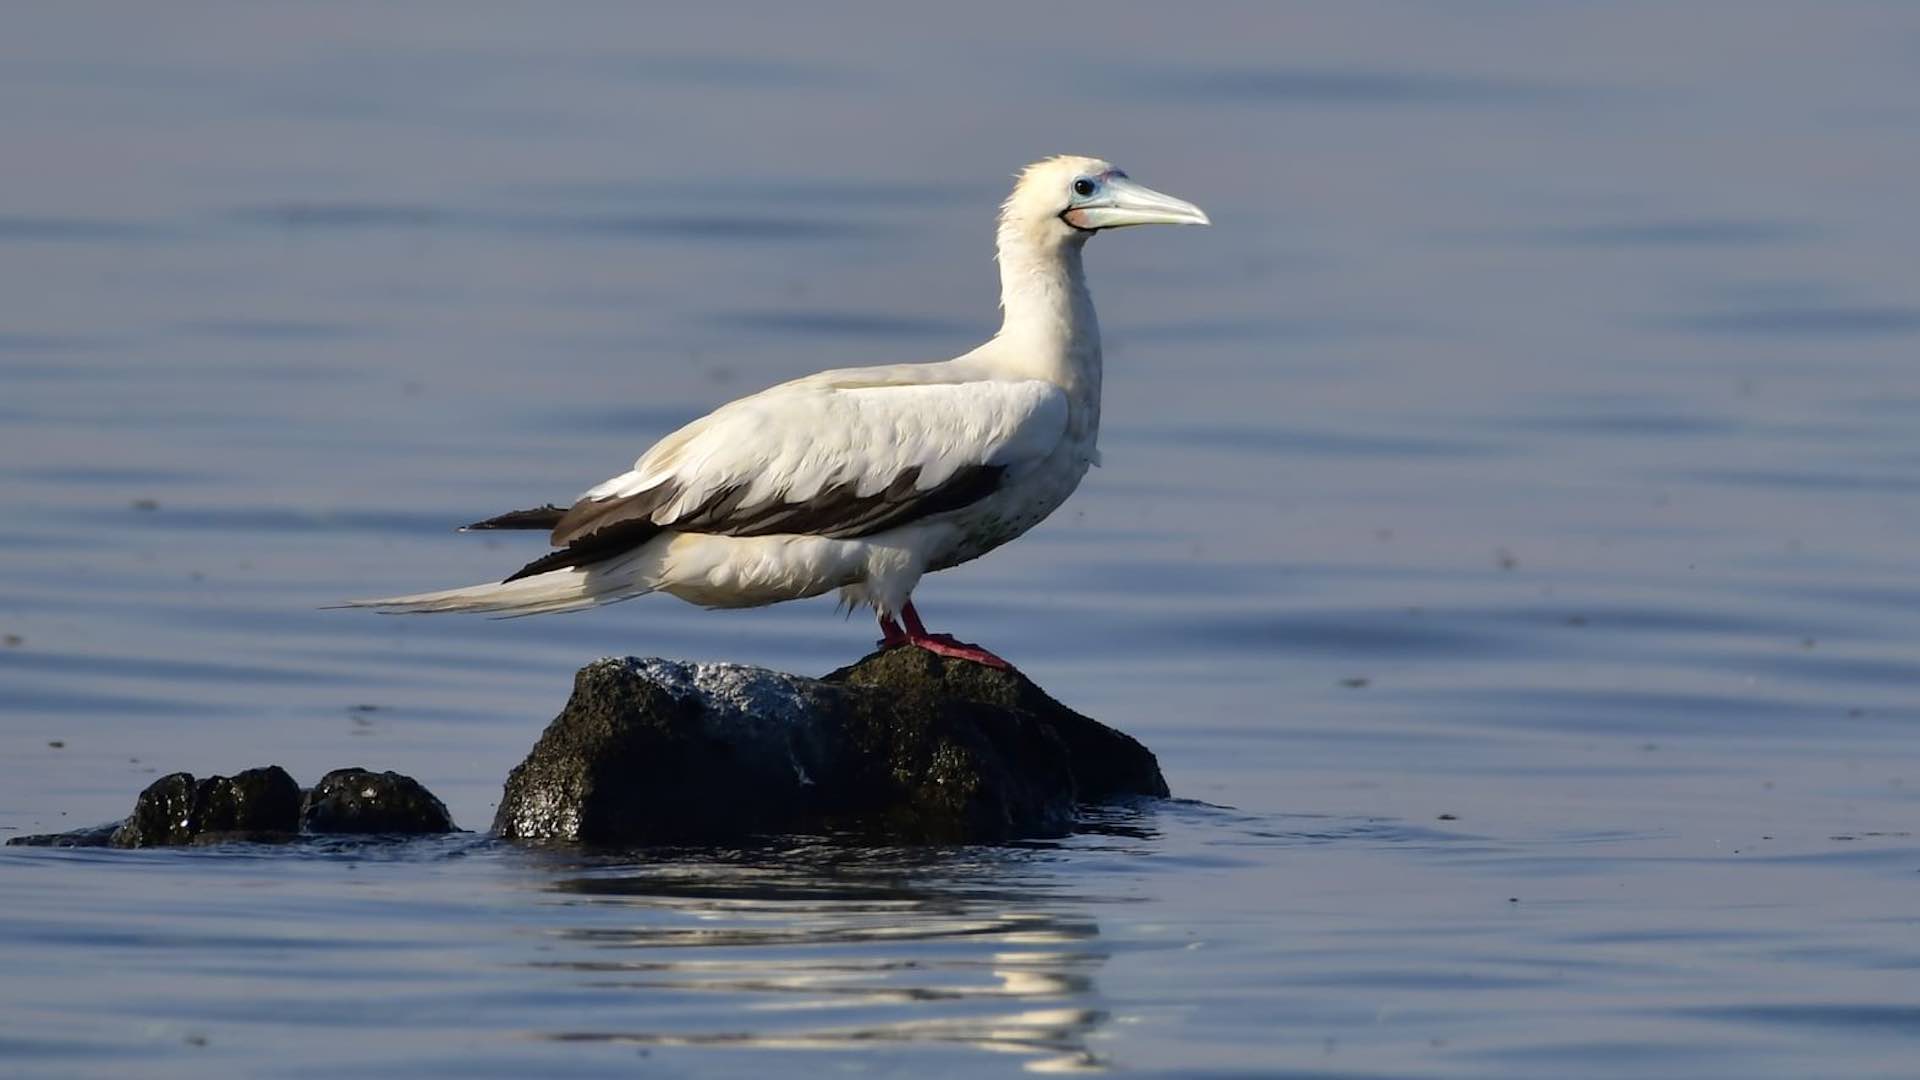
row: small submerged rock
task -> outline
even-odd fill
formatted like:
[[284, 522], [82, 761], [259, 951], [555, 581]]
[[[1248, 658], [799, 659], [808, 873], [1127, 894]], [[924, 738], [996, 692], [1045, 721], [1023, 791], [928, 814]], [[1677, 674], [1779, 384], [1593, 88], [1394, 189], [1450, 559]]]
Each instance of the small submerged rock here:
[[444, 804], [415, 779], [391, 771], [375, 773], [358, 767], [330, 771], [308, 792], [297, 814], [301, 831], [313, 834], [436, 834], [454, 831], [452, 819]]
[[245, 770], [230, 777], [215, 776], [200, 780], [185, 772], [161, 777], [140, 794], [133, 811], [110, 838], [111, 847], [135, 848], [221, 842], [241, 834], [248, 839], [293, 835], [297, 830], [301, 793], [297, 783], [278, 765]]
[[102, 825], [55, 834], [26, 835], [9, 838], [5, 846], [76, 848], [81, 847], [109, 847], [112, 836], [121, 826], [123, 822], [109, 822]]
[[1165, 796], [1169, 792], [1153, 754], [1135, 740], [1062, 706], [1021, 675], [904, 647], [877, 653], [818, 680], [742, 665], [631, 658], [599, 660], [578, 672], [572, 698], [509, 780], [493, 827], [502, 838], [620, 844], [727, 841], [759, 834], [832, 831], [891, 839], [966, 842], [1063, 833], [1072, 825], [1076, 803], [1130, 795]]
[[204, 845], [233, 842], [288, 843], [305, 834], [408, 834], [452, 832], [454, 827], [444, 805], [415, 780], [395, 773], [373, 773], [357, 768], [332, 771], [307, 793], [278, 765], [201, 779], [183, 771], [159, 778], [139, 795], [132, 813], [124, 821], [66, 833], [10, 838], [8, 845], [20, 846], [137, 848]]

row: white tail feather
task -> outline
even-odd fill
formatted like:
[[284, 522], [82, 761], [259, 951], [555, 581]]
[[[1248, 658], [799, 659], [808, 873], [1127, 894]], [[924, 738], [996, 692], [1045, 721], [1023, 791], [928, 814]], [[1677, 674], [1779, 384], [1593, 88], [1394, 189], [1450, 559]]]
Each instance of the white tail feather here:
[[453, 612], [486, 613], [507, 617], [579, 610], [652, 592], [653, 586], [626, 576], [600, 572], [598, 567], [591, 569], [568, 568], [548, 572], [509, 582], [490, 583], [425, 593], [348, 602], [343, 606], [373, 608], [386, 613], [430, 613]]

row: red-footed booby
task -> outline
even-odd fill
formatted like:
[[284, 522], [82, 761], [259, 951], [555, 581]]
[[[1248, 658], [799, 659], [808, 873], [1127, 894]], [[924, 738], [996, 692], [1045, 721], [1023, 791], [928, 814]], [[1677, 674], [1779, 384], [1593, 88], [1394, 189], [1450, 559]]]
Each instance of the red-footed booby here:
[[660, 440], [627, 471], [586, 491], [570, 508], [550, 506], [493, 517], [467, 529], [550, 529], [554, 550], [498, 583], [352, 603], [393, 612], [481, 612], [522, 615], [583, 609], [658, 591], [707, 607], [752, 607], [840, 590], [844, 604], [876, 611], [886, 646], [907, 645], [1004, 668], [1005, 662], [986, 650], [925, 629], [910, 597], [922, 575], [972, 560], [1026, 532], [1064, 503], [1097, 458], [1102, 359], [1097, 321], [1082, 268], [1082, 248], [1100, 230], [1142, 224], [1209, 224], [1199, 207], [1142, 186], [1104, 160], [1060, 155], [1025, 168], [1000, 213], [996, 238], [1004, 325], [986, 344], [950, 361], [822, 371], [729, 403]]

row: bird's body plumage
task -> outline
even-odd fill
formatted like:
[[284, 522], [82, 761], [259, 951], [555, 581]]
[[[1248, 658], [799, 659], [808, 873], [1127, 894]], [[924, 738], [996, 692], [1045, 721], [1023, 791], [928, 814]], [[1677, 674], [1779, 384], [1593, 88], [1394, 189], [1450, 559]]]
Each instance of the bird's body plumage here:
[[[908, 598], [923, 574], [961, 564], [1018, 537], [1061, 506], [1097, 459], [1102, 363], [1098, 326], [1081, 266], [1081, 249], [1096, 227], [1152, 221], [1206, 221], [1196, 208], [1131, 184], [1122, 173], [1093, 158], [1052, 158], [1029, 168], [1003, 208], [997, 236], [1004, 317], [1002, 330], [982, 346], [952, 361], [822, 371], [729, 403], [658, 441], [629, 470], [588, 490], [570, 507], [515, 512], [479, 524], [491, 528], [549, 527], [556, 550], [500, 583], [363, 602], [390, 611], [480, 611], [516, 615], [580, 609], [657, 591], [712, 608], [755, 606], [839, 590], [848, 606], [872, 606], [893, 638], [896, 615], [919, 627]], [[1073, 194], [1096, 182], [1120, 193], [1099, 200]], [[1138, 221], [1118, 217], [1130, 205]]]

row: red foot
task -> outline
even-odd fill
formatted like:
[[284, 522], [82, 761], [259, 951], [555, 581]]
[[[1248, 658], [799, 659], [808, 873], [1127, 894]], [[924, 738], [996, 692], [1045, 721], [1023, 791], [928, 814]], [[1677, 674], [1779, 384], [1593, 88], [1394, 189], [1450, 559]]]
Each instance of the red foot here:
[[884, 637], [878, 644], [882, 649], [908, 645], [912, 645], [941, 656], [966, 660], [997, 669], [1012, 670], [1012, 664], [980, 646], [959, 641], [950, 635], [928, 633], [912, 603], [908, 601], [902, 608], [901, 617], [905, 624], [904, 629], [889, 616], [882, 614], [879, 619]]
[[937, 655], [970, 661], [997, 669], [1011, 670], [1012, 665], [995, 654], [977, 645], [961, 642], [947, 634], [930, 634], [909, 639], [910, 644]]

